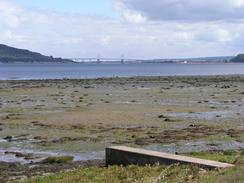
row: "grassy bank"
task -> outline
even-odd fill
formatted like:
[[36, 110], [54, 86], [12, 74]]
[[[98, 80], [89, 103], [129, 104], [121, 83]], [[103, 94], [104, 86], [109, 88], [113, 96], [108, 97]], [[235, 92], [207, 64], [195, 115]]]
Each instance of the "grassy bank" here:
[[127, 167], [117, 166], [113, 166], [106, 168], [86, 168], [50, 175], [49, 176], [36, 178], [25, 181], [23, 182], [26, 183], [91, 183], [104, 182], [109, 183], [153, 183], [159, 182], [176, 183], [180, 182], [219, 183], [239, 183], [244, 182], [244, 152], [228, 151], [230, 152], [192, 153], [191, 156], [199, 157], [209, 159], [216, 160], [229, 163], [233, 163], [237, 166], [230, 169], [216, 170], [208, 171], [192, 165], [183, 165], [159, 166], [160, 165], [140, 167], [132, 165]]

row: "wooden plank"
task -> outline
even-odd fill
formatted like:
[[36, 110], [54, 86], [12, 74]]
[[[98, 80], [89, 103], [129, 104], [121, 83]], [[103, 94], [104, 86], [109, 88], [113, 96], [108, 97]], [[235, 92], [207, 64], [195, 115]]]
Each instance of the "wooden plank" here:
[[227, 168], [234, 167], [234, 165], [232, 164], [223, 163], [215, 161], [201, 159], [178, 155], [160, 152], [141, 149], [134, 148], [123, 146], [112, 146], [114, 147], [110, 147], [106, 148], [106, 164], [107, 166], [112, 165], [128, 165], [132, 164], [141, 165], [147, 165], [145, 164], [152, 165], [157, 163], [164, 164], [171, 164], [175, 163], [188, 164], [195, 164], [202, 167], [207, 168]]

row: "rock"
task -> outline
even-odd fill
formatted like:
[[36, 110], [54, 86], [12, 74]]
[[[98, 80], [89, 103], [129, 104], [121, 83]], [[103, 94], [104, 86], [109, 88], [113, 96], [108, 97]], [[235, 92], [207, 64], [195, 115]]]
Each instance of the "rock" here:
[[8, 115], [4, 118], [6, 119], [10, 119], [9, 115]]
[[207, 145], [209, 146], [216, 147], [219, 145], [216, 143], [208, 143]]
[[63, 156], [61, 157], [49, 157], [40, 162], [40, 163], [47, 164], [58, 164], [67, 163], [71, 163], [73, 161], [74, 157], [72, 156]]
[[19, 152], [15, 152], [7, 151], [4, 153], [7, 155], [15, 155], [17, 157], [25, 157], [25, 155]]
[[163, 115], [159, 115], [158, 118], [163, 119], [161, 118], [165, 118], [167, 117]]
[[139, 138], [137, 139], [135, 139], [135, 144], [138, 145], [147, 145], [147, 141], [146, 143], [145, 139]]
[[35, 135], [34, 140], [47, 140], [47, 137], [36, 136]]
[[156, 137], [152, 135], [151, 136], [150, 134], [150, 138], [153, 139]]
[[174, 122], [174, 120], [167, 118], [163, 121], [168, 122]]
[[40, 157], [33, 155], [35, 154], [30, 153], [26, 154], [20, 152], [16, 152], [6, 151], [5, 154], [8, 155], [14, 155], [18, 158], [24, 158], [26, 160], [31, 160], [39, 158]]
[[220, 86], [222, 87], [220, 88], [227, 89], [231, 87], [227, 85], [223, 85], [224, 86]]
[[6, 140], [10, 142], [11, 140], [12, 142], [13, 137], [11, 136], [7, 136], [3, 138], [5, 139], [3, 140]]

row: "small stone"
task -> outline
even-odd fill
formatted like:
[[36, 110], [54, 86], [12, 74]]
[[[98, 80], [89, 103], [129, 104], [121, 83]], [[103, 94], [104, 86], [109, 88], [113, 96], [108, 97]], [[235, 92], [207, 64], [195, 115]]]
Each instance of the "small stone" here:
[[159, 115], [158, 118], [165, 118], [165, 116], [163, 115]]
[[14, 138], [11, 136], [6, 136], [4, 139], [5, 140], [10, 141]]

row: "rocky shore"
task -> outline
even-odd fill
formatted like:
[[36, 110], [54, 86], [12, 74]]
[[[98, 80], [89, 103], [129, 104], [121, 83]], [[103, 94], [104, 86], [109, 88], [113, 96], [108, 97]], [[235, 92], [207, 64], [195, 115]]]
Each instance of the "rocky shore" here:
[[0, 173], [0, 179], [4, 181], [39, 175], [87, 166], [103, 166], [104, 148], [109, 145], [125, 145], [177, 153], [185, 153], [201, 151], [217, 151], [240, 150], [244, 149], [244, 76], [230, 76], [180, 77], [142, 77], [71, 80], [34, 80], [12, 81], [0, 81]]

